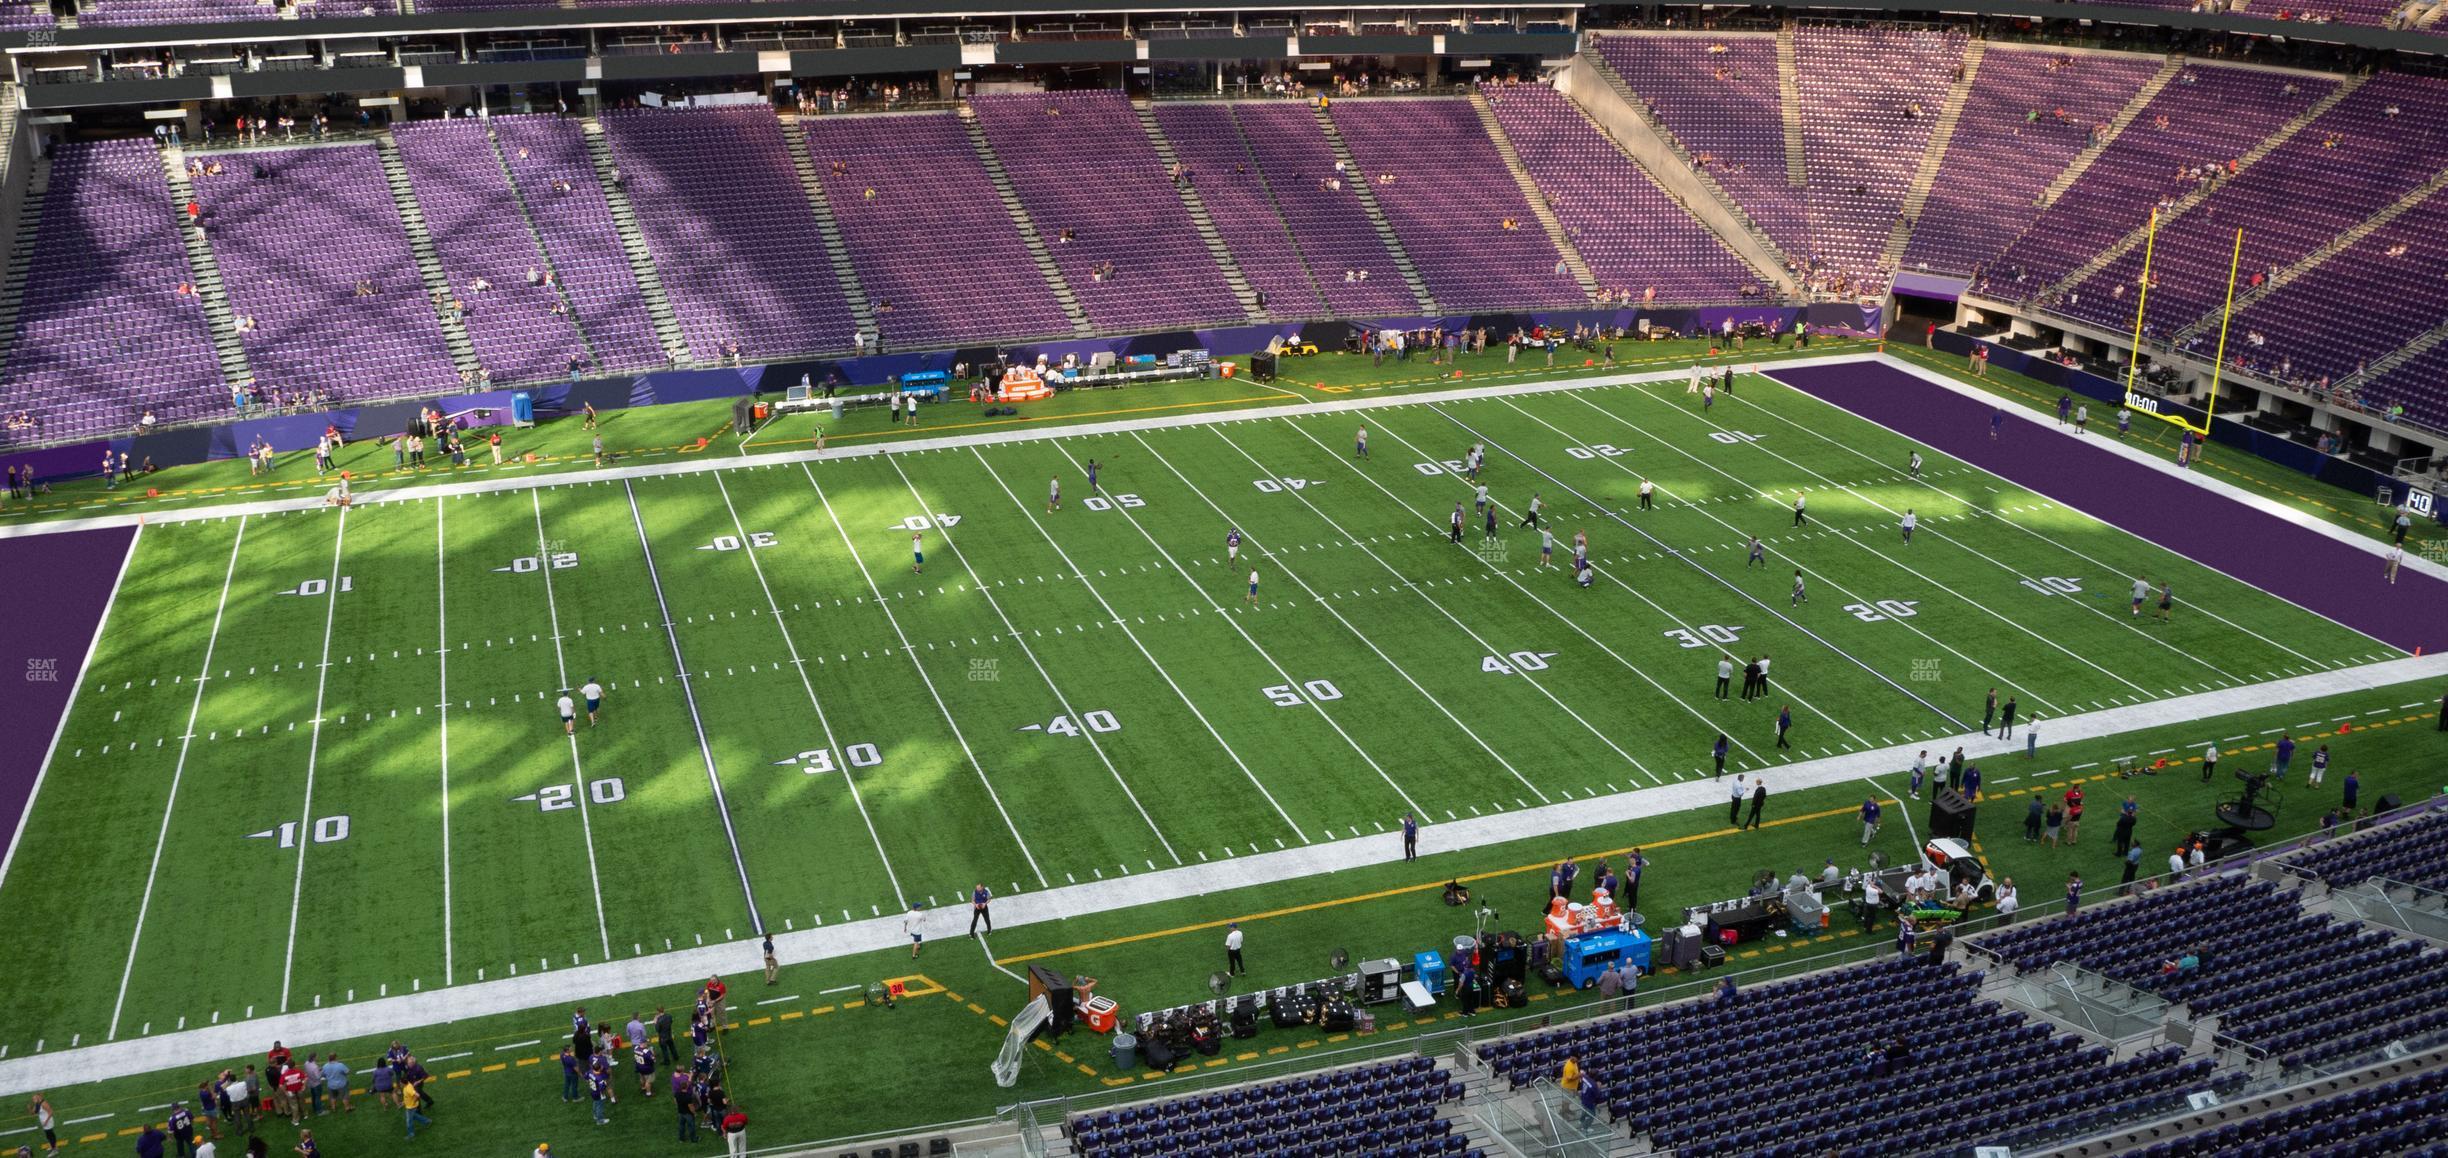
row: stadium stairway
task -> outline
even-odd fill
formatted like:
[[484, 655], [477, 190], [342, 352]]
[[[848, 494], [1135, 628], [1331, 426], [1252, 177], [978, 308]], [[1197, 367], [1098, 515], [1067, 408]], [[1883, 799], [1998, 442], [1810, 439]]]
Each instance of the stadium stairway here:
[[13, 345], [27, 279], [49, 186], [50, 160], [39, 156], [30, 161], [31, 168], [26, 191], [18, 210], [17, 226], [10, 250], [10, 266], [4, 285], [0, 285], [0, 366], [5, 366]]
[[1566, 267], [1586, 296], [1594, 299], [1600, 287], [1598, 281], [1561, 222], [1556, 218], [1545, 194], [1531, 176], [1482, 93], [1474, 87], [1468, 99], [1491, 141], [1521, 190], [1530, 209], [1557, 248]]
[[[1318, 282], [1315, 269], [1311, 268], [1309, 255], [1290, 225], [1291, 220], [1275, 192], [1273, 183], [1267, 179], [1262, 166], [1255, 166], [1259, 188], [1263, 191], [1279, 222], [1283, 224], [1286, 241], [1301, 258], [1301, 267], [1313, 293], [1322, 301], [1326, 300], [1325, 288]], [[1235, 111], [1224, 120], [1232, 126], [1235, 137], [1240, 143], [1242, 154], [1255, 160], [1255, 153]], [[1433, 305], [1421, 296], [1419, 303], [1424, 313], [1434, 313]], [[1162, 147], [1169, 150], [1170, 145], [1168, 140]], [[1151, 119], [1149, 123], [1154, 130], [1155, 122]]]
[[2366, 383], [2376, 382], [2400, 366], [2428, 352], [2448, 339], [2448, 322], [2424, 333], [2405, 345], [2368, 364], [2362, 373], [2347, 376], [2336, 384], [2341, 389], [2356, 387]]
[[[1563, 73], [1564, 90], [1581, 113], [1615, 141], [1620, 150], [1760, 272], [1765, 283], [1777, 285], [1790, 293], [1798, 287], [1787, 271], [1790, 259], [1693, 156], [1680, 140], [1657, 121], [1644, 100], [1635, 95], [1621, 75], [1603, 58], [1591, 36], [1574, 64]], [[1643, 145], [1654, 147], [1649, 160], [1644, 160]], [[1693, 196], [1681, 187], [1687, 182], [1699, 195]], [[1626, 141], [1626, 132], [1636, 134], [1638, 141]]]
[[796, 114], [785, 113], [779, 116], [785, 141], [801, 187], [808, 197], [822, 235], [828, 260], [849, 307], [856, 334], [879, 334], [872, 302], [859, 281], [846, 244], [831, 209], [804, 131]]
[[1406, 283], [1427, 314], [1433, 315], [1442, 312], [1377, 201], [1372, 183], [1351, 153], [1346, 142], [1327, 111], [1313, 106], [1313, 114], [1336, 156], [1357, 179], [1350, 184], [1375, 229], [1391, 254]]
[[[2344, 79], [2325, 95], [2238, 158], [2239, 169], [2248, 169], [2319, 118], [2365, 83], [2367, 77], [2351, 76]], [[2061, 295], [2075, 288], [2144, 242], [2151, 230], [2147, 221], [2118, 241], [2095, 255], [2047, 289], [2048, 295]], [[2182, 216], [2224, 186], [2224, 182], [2203, 184], [2177, 198], [2161, 217], [2162, 224]]]
[[1960, 75], [1951, 87], [1895, 221], [1878, 262], [1879, 268], [1891, 271], [1900, 269], [1915, 226], [1923, 211], [1954, 136], [1986, 50], [1987, 41], [1975, 38], [1967, 45], [1960, 63]]
[[[204, 230], [179, 229], [188, 260], [190, 280], [212, 336], [225, 385], [251, 384], [253, 377], [250, 361], [240, 338], [215, 256]], [[194, 197], [183, 148], [174, 145], [161, 153], [170, 195], [170, 207], [174, 224]], [[19, 262], [20, 276], [28, 263]]]
[[2138, 116], [2182, 70], [2185, 62], [2183, 57], [2171, 55], [2163, 63], [2159, 71], [2149, 78], [2107, 125], [2106, 130], [2049, 183], [2040, 197], [2043, 207], [2053, 204], [2084, 175], [2096, 160], [2113, 144]]
[[[2238, 293], [2233, 302], [2232, 313], [2238, 315], [2295, 280], [2311, 272], [2379, 229], [2384, 227], [2448, 186], [2448, 169], [2443, 169], [2395, 202], [2341, 233], [2299, 261], [2279, 270], [2260, 285]], [[2189, 323], [2174, 335], [2172, 342], [2180, 348], [2188, 338], [2216, 326], [2221, 315], [2215, 311]], [[2239, 278], [2248, 277], [2249, 273], [2239, 272]]]
[[462, 321], [443, 305], [455, 296], [455, 290], [441, 264], [422, 209], [416, 197], [394, 137], [388, 131], [377, 134], [374, 146], [382, 166], [389, 191], [401, 219], [412, 254], [416, 260], [429, 302], [434, 303], [436, 315], [455, 367], [464, 380], [477, 373], [482, 365]]
[[[1261, 324], [1268, 320], [1268, 314], [1224, 240], [1193, 183], [1175, 182], [1175, 188], [1198, 234], [1240, 304], [1248, 321]], [[1169, 168], [1179, 162], [1169, 139], [1157, 121], [1150, 101], [1133, 100], [1134, 112], [1158, 157]]]
[[1091, 337], [1095, 332], [1075, 292], [1068, 284], [1021, 202], [1006, 170], [990, 143], [972, 107], [964, 103], [958, 111], [959, 119], [1009, 216], [1056, 300], [1061, 306], [1077, 337]]
[[591, 116], [580, 120], [582, 134], [628, 263], [654, 326], [657, 339], [669, 363], [677, 367], [688, 363], [688, 344], [638, 224], [625, 189], [615, 177], [617, 170], [599, 121]]
[[[553, 277], [556, 284], [561, 284], [561, 278], [531, 212], [527, 198], [502, 151], [500, 140], [487, 120], [486, 139], [495, 161], [502, 174], [513, 204], [535, 245], [541, 268]], [[589, 335], [578, 309], [572, 308], [566, 319], [577, 334], [591, 364], [601, 366], [605, 361]], [[565, 289], [560, 291], [567, 301], [567, 293]]]
[[1799, 87], [1795, 23], [1787, 20], [1780, 23], [1776, 36], [1781, 115], [1788, 184], [1798, 190], [1807, 188], [1807, 168], [1804, 147], [1804, 137], [1800, 114], [1801, 100]]

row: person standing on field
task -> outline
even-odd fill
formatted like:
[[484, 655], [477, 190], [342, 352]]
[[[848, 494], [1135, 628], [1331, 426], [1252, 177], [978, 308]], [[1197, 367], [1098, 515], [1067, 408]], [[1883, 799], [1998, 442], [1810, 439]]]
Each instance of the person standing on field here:
[[580, 695], [584, 702], [587, 715], [591, 728], [599, 722], [599, 713], [604, 693], [602, 685], [591, 677], [580, 689]]
[[564, 693], [557, 698], [556, 707], [565, 728], [565, 734], [574, 736], [574, 724], [576, 713], [576, 704], [568, 694]]

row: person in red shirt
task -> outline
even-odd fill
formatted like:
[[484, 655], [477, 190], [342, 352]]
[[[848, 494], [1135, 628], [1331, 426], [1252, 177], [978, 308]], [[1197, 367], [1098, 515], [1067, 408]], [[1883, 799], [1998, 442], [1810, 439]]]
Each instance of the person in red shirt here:
[[2063, 797], [2066, 813], [2066, 821], [2064, 827], [2064, 843], [2069, 846], [2076, 843], [2079, 825], [2084, 805], [2084, 794], [2081, 786], [2077, 785], [2068, 789]]
[[270, 1065], [277, 1067], [284, 1067], [290, 1064], [292, 1057], [292, 1052], [285, 1047], [281, 1042], [277, 1041], [267, 1054], [267, 1060]]
[[748, 1119], [740, 1103], [732, 1102], [720, 1122], [720, 1129], [726, 1145], [726, 1153], [730, 1155], [746, 1155], [748, 1151], [745, 1135]]
[[300, 1067], [284, 1064], [278, 1072], [283, 1106], [288, 1112], [294, 1126], [302, 1124], [307, 1084], [306, 1071]]

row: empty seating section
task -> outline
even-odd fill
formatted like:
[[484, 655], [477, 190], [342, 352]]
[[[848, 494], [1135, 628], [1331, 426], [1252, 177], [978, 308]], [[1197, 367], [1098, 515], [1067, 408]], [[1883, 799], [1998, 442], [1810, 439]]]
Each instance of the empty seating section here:
[[694, 359], [720, 359], [735, 342], [743, 358], [765, 358], [793, 352], [848, 350], [854, 342], [846, 301], [826, 259], [823, 236], [770, 107], [759, 105], [670, 110], [606, 111], [601, 122], [669, 300]]
[[1069, 322], [990, 180], [963, 127], [950, 112], [865, 117], [829, 117], [801, 122], [833, 216], [872, 306], [890, 302], [893, 309], [875, 314], [877, 325], [890, 348], [1069, 333]]
[[[1127, 99], [1114, 91], [1073, 91], [1030, 95], [980, 96], [971, 105], [1034, 225], [1091, 320], [1104, 329], [1135, 330], [1236, 321], [1243, 316], [1239, 302], [1199, 235]], [[1067, 245], [1054, 241], [1067, 228], [1075, 239]], [[1109, 277], [1096, 275], [1109, 262]]]
[[1362, 176], [1356, 172], [1346, 175], [1341, 192], [1321, 184], [1333, 173], [1336, 154], [1313, 110], [1303, 104], [1282, 102], [1242, 102], [1230, 106], [1248, 149], [1328, 304], [1340, 316], [1364, 318], [1417, 314], [1419, 303], [1400, 274], [1391, 248], [1373, 223], [1352, 184]]
[[224, 173], [195, 180], [204, 220], [234, 316], [254, 321], [253, 332], [241, 332], [256, 381], [289, 397], [316, 392], [334, 399], [448, 390], [460, 385], [447, 345], [387, 185], [381, 161], [369, 145], [244, 152], [228, 156]]
[[2158, 68], [2158, 61], [2147, 57], [1991, 47], [1980, 61], [1949, 146], [1915, 224], [1903, 267], [1966, 275], [2005, 246], [2039, 213], [2036, 199], [2090, 145], [2093, 129], [2108, 124]]
[[[1678, 1155], [1869, 1155], [1955, 1150], [1972, 1141], [2010, 1143], [2044, 1127], [2061, 1128], [2150, 1105], [2182, 1106], [2181, 1092], [2208, 1084], [2211, 1061], [2181, 1062], [2181, 1050], [2165, 1048], [2111, 1063], [2111, 1051], [1978, 996], [1981, 975], [1914, 959], [1842, 968], [1748, 988], [1735, 1001], [1705, 999], [1480, 1045], [1479, 1052], [1496, 1076], [1517, 1085], [1555, 1076], [1569, 1056], [1599, 1083], [1613, 1120]], [[1933, 1079], [1967, 1056], [1980, 1058], [1982, 1097], [1965, 1098], [1956, 1082]], [[1910, 1051], [1901, 1060], [1877, 1056], [1899, 1042]], [[1774, 1114], [1760, 1114], [1762, 1091], [1774, 1091]]]
[[28, 262], [10, 358], [0, 382], [0, 410], [30, 413], [43, 423], [38, 429], [9, 431], [0, 438], [56, 440], [129, 430], [148, 407], [164, 423], [227, 411], [231, 398], [222, 380], [207, 323], [197, 298], [177, 292], [190, 278], [161, 155], [148, 140], [60, 146]]
[[80, 27], [162, 25], [280, 19], [277, 10], [269, 0], [98, 0], [81, 8], [77, 21]]
[[[653, 318], [635, 278], [578, 122], [553, 115], [510, 115], [490, 119], [501, 154], [528, 205], [533, 228], [550, 257], [554, 271], [603, 370], [632, 370], [663, 365], [667, 360], [656, 335]], [[555, 181], [568, 182], [568, 192], [558, 190]]]
[[1663, 34], [1599, 38], [1599, 53], [1713, 179], [1791, 259], [1799, 260], [1811, 252], [1809, 216], [1803, 192], [1788, 183], [1776, 43], [1771, 34], [1726, 35]]
[[1747, 264], [1651, 181], [1561, 93], [1544, 86], [1525, 85], [1487, 91], [1491, 106], [1514, 148], [1602, 287], [1618, 292], [1619, 300], [1636, 301], [1652, 287], [1660, 303], [1724, 302], [1738, 300], [1744, 286], [1757, 281]]
[[2367, 832], [2357, 833], [2317, 844], [2287, 859], [2295, 868], [2316, 875], [2335, 889], [2354, 886], [2376, 877], [2433, 890], [2448, 890], [2448, 813], [2434, 812]]
[[1951, 77], [1961, 62], [1965, 41], [1960, 32], [1907, 29], [1865, 29], [1804, 26], [1796, 32], [1796, 68], [1814, 258], [1847, 275], [1879, 270], [1882, 253], [1921, 164], [1929, 138], [1950, 94]]
[[2361, 384], [2356, 390], [2356, 399], [2367, 411], [2386, 412], [2393, 406], [2404, 405], [2408, 414], [2436, 427], [2448, 426], [2448, 342], [2434, 346], [2397, 366], [2374, 381]]
[[528, 270], [541, 270], [542, 260], [534, 235], [520, 216], [483, 121], [462, 119], [413, 123], [399, 128], [394, 135], [443, 269], [456, 297], [466, 306], [463, 323], [481, 364], [496, 378], [506, 382], [542, 379], [569, 372], [573, 358], [583, 367], [589, 362], [576, 329], [556, 305], [566, 308], [557, 289], [525, 281]]
[[[2448, 190], [2442, 190], [2237, 314], [2230, 332], [2230, 357], [2237, 355], [2236, 338], [2260, 334], [2265, 342], [2249, 349], [2250, 361], [2270, 370], [2286, 365], [2287, 377], [2307, 380], [2345, 378], [2360, 364], [2380, 357], [2448, 319], [2448, 227]], [[2371, 308], [2384, 300], [2389, 308]]]
[[1513, 176], [1467, 100], [1449, 98], [1386, 98], [1344, 101], [1329, 112], [1363, 177], [1374, 182], [1372, 192], [1435, 301], [1446, 310], [1554, 307], [1586, 304], [1586, 297], [1569, 273], [1559, 271], [1560, 253], [1530, 209]]
[[2372, 1086], [2344, 1091], [2318, 1100], [2286, 1106], [2132, 1151], [2140, 1158], [2291, 1158], [2312, 1153], [2332, 1158], [2437, 1152], [2419, 1149], [2448, 1137], [2448, 1070], [2431, 1070]]
[[[2236, 229], [2244, 232], [2240, 279], [2290, 266], [2420, 185], [2448, 159], [2448, 82], [2400, 74], [2375, 77], [2232, 179], [2223, 182], [2198, 207], [2161, 225], [2153, 250], [2149, 331], [2167, 335], [2217, 310], [2223, 299]], [[2080, 302], [2064, 307], [2068, 314], [2102, 322], [2130, 316], [2130, 301], [2145, 255], [2139, 246], [2083, 283]]]
[[1078, 1153], [1088, 1158], [1127, 1158], [1162, 1153], [1322, 1158], [1333, 1155], [1482, 1158], [1453, 1121], [1440, 1116], [1438, 1107], [1461, 1097], [1461, 1087], [1429, 1057], [1411, 1057], [1359, 1068], [1321, 1073], [1112, 1111], [1074, 1115], [1064, 1125]]
[[47, 3], [37, 3], [32, 0], [7, 0], [0, 3], [0, 31], [12, 31], [55, 27], [55, 23]]
[[1292, 319], [1314, 317], [1326, 308], [1310, 270], [1274, 203], [1266, 178], [1251, 164], [1231, 107], [1221, 103], [1167, 103], [1156, 106], [1155, 115], [1179, 162], [1189, 168], [1192, 184], [1247, 282], [1266, 296], [1269, 316]]
[[[2448, 954], [2376, 929], [2304, 913], [2293, 892], [2231, 872], [2202, 883], [2086, 910], [2073, 919], [2037, 923], [1984, 937], [1981, 947], [2031, 973], [2064, 960], [2188, 1006], [2195, 1016], [2219, 1015], [2219, 1032], [2292, 1069], [2371, 1051], [2394, 1039], [2448, 1029]], [[2167, 966], [2189, 952], [2199, 954], [2200, 968], [2178, 973]]]
[[2325, 95], [2335, 85], [2332, 81], [2243, 69], [2189, 65], [2149, 103], [2071, 188], [2034, 218], [2023, 234], [1982, 270], [1990, 292], [2000, 297], [2027, 298], [2054, 284], [2091, 257], [2146, 224], [2153, 204], [2192, 188], [2178, 173], [2188, 167], [2223, 163], [2246, 152]]

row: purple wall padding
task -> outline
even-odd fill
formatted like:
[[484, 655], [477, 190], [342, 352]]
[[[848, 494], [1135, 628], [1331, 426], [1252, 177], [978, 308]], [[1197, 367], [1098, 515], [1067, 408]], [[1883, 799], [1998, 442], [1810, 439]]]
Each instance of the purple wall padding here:
[[136, 534], [135, 527], [0, 538], [0, 574], [34, 578], [31, 586], [17, 591], [23, 602], [0, 636], [0, 678], [10, 681], [10, 690], [0, 697], [0, 835], [12, 844], [76, 685]]
[[1993, 406], [1879, 362], [1770, 370], [1769, 376], [2170, 550], [2409, 652], [2448, 647], [2448, 584], [2407, 566], [2390, 586], [2380, 556], [2106, 450], [2104, 440], [2079, 438], [2011, 416], [1999, 440], [1988, 437]]

